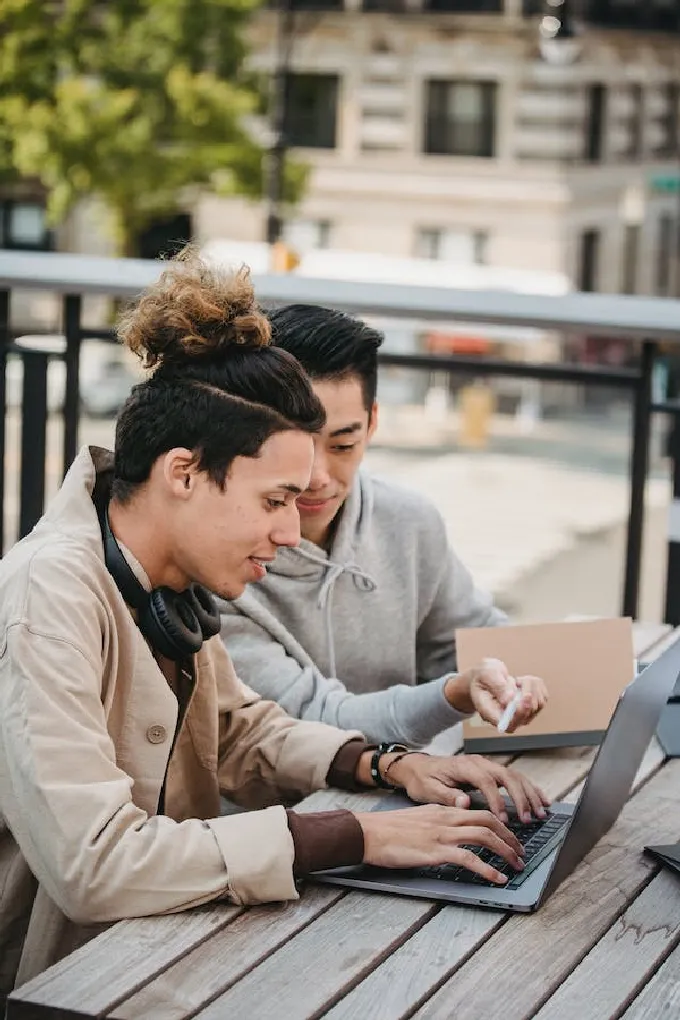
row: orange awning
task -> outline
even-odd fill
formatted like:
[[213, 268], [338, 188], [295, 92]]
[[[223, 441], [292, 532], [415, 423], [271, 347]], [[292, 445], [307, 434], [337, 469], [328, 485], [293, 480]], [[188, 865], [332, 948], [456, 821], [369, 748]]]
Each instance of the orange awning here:
[[436, 332], [432, 332], [425, 335], [425, 346], [428, 353], [443, 354], [484, 354], [489, 352], [491, 344], [487, 338], [473, 335], [457, 334], [448, 334]]

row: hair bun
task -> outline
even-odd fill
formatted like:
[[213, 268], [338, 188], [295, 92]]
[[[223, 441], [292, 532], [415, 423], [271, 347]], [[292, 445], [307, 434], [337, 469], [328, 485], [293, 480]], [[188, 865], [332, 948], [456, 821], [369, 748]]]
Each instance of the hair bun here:
[[243, 266], [234, 271], [209, 262], [191, 245], [172, 259], [156, 283], [147, 288], [136, 304], [120, 318], [117, 332], [120, 340], [142, 359], [146, 368], [207, 357], [227, 355], [230, 348], [239, 347], [259, 348], [271, 343], [271, 326], [256, 301], [248, 267]]

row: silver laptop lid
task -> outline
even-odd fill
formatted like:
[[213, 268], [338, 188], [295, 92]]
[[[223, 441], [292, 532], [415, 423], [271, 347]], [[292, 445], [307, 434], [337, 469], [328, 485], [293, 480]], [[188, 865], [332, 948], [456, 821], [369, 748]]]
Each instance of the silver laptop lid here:
[[625, 803], [636, 774], [655, 731], [664, 707], [680, 675], [680, 640], [678, 640], [634, 679], [622, 693], [588, 776], [565, 838], [558, 852], [546, 889], [546, 895], [554, 890], [571, 872], [615, 822]]

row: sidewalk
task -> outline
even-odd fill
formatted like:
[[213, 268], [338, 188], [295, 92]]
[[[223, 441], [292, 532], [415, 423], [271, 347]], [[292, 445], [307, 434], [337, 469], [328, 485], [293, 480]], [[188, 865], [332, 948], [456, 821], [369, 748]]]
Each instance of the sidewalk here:
[[[493, 453], [458, 453], [439, 456], [420, 456], [382, 449], [368, 453], [369, 469], [419, 490], [431, 498], [444, 517], [451, 542], [472, 571], [478, 583], [494, 593], [496, 600], [519, 619], [555, 619], [569, 612], [599, 612], [613, 615], [619, 613], [629, 495], [626, 477], [533, 458]], [[647, 484], [647, 541], [645, 579], [649, 593], [645, 599], [646, 618], [658, 619], [663, 588], [666, 509], [671, 489], [666, 479], [652, 478]]]

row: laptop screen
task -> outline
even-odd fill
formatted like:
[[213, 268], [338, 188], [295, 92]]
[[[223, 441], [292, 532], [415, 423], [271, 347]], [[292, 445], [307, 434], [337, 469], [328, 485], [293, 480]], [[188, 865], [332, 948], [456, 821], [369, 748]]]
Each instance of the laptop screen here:
[[669, 648], [630, 683], [621, 696], [587, 779], [565, 838], [558, 853], [547, 887], [546, 894], [557, 887], [615, 822], [625, 803], [639, 767], [655, 731], [663, 709], [680, 675], [680, 639]]

